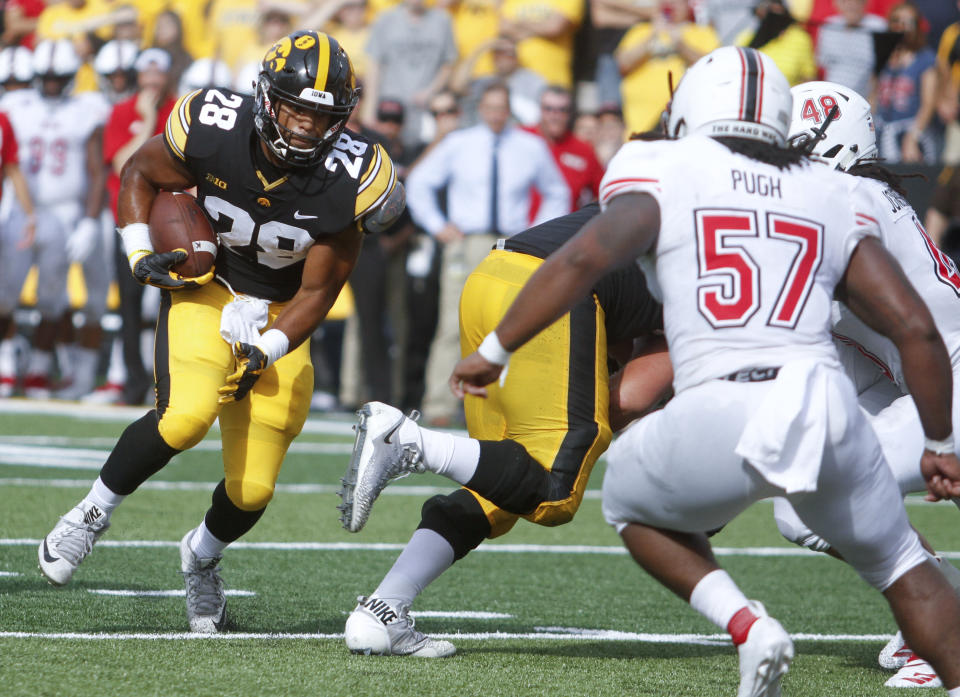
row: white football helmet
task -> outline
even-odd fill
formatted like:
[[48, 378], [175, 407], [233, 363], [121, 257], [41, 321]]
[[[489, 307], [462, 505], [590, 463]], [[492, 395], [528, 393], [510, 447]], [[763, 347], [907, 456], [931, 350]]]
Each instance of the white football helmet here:
[[780, 146], [785, 145], [792, 103], [789, 83], [770, 58], [755, 49], [727, 46], [715, 50], [698, 60], [683, 76], [668, 108], [666, 123], [668, 137], [678, 138], [695, 133], [716, 137], [736, 137], [754, 139]]
[[32, 52], [24, 46], [10, 46], [0, 51], [0, 85], [8, 82], [29, 83], [34, 76]]
[[209, 58], [198, 58], [183, 72], [178, 87], [179, 96], [195, 90], [212, 87], [229, 88], [233, 83], [233, 78], [229, 67], [222, 61]]
[[[874, 122], [869, 103], [855, 91], [839, 84], [823, 81], [812, 81], [795, 86], [791, 90], [794, 98], [789, 140], [793, 146], [804, 149], [816, 159], [834, 168], [845, 171], [862, 160], [876, 158], [878, 152]], [[834, 119], [829, 117], [835, 105], [837, 109]]]
[[121, 71], [125, 72], [133, 70], [135, 61], [139, 52], [139, 47], [136, 42], [129, 40], [111, 40], [103, 45], [96, 55], [94, 62], [94, 69], [99, 74], [105, 76]]
[[65, 78], [72, 77], [77, 71], [81, 65], [80, 60], [72, 43], [65, 39], [41, 41], [35, 48], [33, 56], [33, 66], [35, 74], [40, 77], [52, 75], [58, 77]]

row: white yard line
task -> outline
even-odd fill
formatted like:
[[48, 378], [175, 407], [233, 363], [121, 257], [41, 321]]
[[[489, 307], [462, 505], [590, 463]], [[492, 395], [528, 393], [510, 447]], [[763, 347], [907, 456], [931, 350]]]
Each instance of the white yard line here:
[[[106, 596], [129, 597], [185, 597], [185, 589], [163, 590], [129, 590], [107, 589], [86, 589], [89, 593]], [[224, 591], [225, 595], [231, 597], [252, 597], [257, 595], [256, 592], [243, 590], [229, 589]]]
[[[659, 634], [626, 632], [600, 629], [550, 628], [552, 631], [513, 633], [505, 632], [455, 633], [430, 633], [432, 637], [440, 639], [485, 641], [498, 640], [534, 640], [577, 641], [584, 640], [625, 641], [655, 643], [714, 645], [730, 645], [729, 634]], [[7, 631], [0, 633], [0, 638], [27, 639], [57, 639], [103, 641], [154, 640], [343, 640], [343, 633], [257, 633], [229, 632], [218, 634], [170, 633], [114, 633], [26, 632]], [[792, 639], [799, 641], [824, 642], [883, 642], [889, 640], [890, 634], [840, 634], [836, 635], [816, 634], [792, 634]]]
[[[406, 544], [400, 543], [299, 542], [249, 542], [237, 541], [230, 545], [230, 550], [261, 550], [297, 552], [307, 551], [401, 551]], [[484, 543], [474, 551], [507, 554], [579, 554], [623, 555], [627, 553], [623, 546], [512, 544]], [[801, 547], [714, 547], [713, 551], [718, 556], [789, 557], [827, 558], [823, 555]], [[114, 540], [104, 539], [97, 543], [97, 547], [130, 548], [172, 548], [180, 546], [178, 541], [144, 540]], [[0, 546], [38, 546], [42, 540], [30, 538], [1, 538]], [[948, 559], [960, 559], [960, 552], [937, 552]]]

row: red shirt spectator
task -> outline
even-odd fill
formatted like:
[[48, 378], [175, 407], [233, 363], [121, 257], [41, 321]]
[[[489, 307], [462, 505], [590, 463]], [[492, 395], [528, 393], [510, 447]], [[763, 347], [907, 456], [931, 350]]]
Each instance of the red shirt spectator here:
[[[18, 145], [10, 121], [5, 113], [0, 112], [0, 168], [6, 168], [7, 165], [16, 165], [19, 163], [18, 154]], [[0, 189], [0, 194], [2, 194], [2, 189]]]
[[33, 50], [35, 43], [35, 29], [38, 17], [46, 7], [44, 0], [8, 0], [4, 9], [5, 32], [2, 38], [3, 43], [21, 45]]
[[[524, 129], [542, 137], [546, 142], [570, 190], [570, 211], [576, 210], [597, 198], [599, 187], [604, 171], [591, 144], [574, 136], [570, 130], [572, 99], [569, 91], [560, 87], [547, 87], [540, 96], [541, 119], [538, 125]], [[534, 191], [531, 206], [530, 220], [534, 220], [541, 201], [538, 192]]]
[[161, 133], [176, 102], [175, 98], [166, 93], [170, 58], [163, 49], [147, 49], [137, 58], [134, 67], [137, 72], [138, 91], [131, 98], [115, 104], [104, 130], [104, 159], [109, 169], [107, 184], [111, 207], [116, 219], [117, 213], [117, 202], [120, 185], [119, 173], [125, 160], [138, 147], [150, 137]]

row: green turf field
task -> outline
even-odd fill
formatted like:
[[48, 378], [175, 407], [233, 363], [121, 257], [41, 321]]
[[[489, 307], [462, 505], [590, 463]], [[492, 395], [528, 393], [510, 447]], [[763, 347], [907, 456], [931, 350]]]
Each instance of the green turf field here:
[[[418, 522], [420, 505], [428, 495], [451, 488], [434, 476], [411, 477], [386, 490], [363, 533], [348, 534], [339, 527], [335, 492], [350, 450], [349, 420], [312, 419], [287, 458], [274, 501], [254, 531], [226, 552], [222, 573], [228, 589], [229, 632], [213, 639], [188, 636], [183, 598], [156, 592], [182, 590], [177, 544], [184, 532], [199, 522], [222, 471], [216, 432], [195, 450], [181, 455], [115, 512], [112, 527], [64, 590], [50, 587], [37, 571], [37, 544], [52, 526], [87, 490], [112, 443], [136, 412], [100, 409], [23, 413], [28, 403], [0, 400], [0, 695], [378, 695], [552, 695], [735, 695], [738, 679], [735, 652], [725, 635], [651, 580], [624, 553], [616, 535], [603, 523], [598, 495], [602, 466], [574, 523], [549, 530], [521, 522], [512, 533], [470, 555], [427, 590], [413, 609], [419, 629], [451, 639], [460, 651], [451, 659], [353, 657], [342, 644], [343, 624], [358, 595], [372, 591]], [[790, 547], [778, 536], [768, 503], [759, 503], [713, 539], [723, 563], [749, 596], [761, 600], [795, 637], [798, 656], [784, 682], [784, 695], [819, 697], [891, 695], [875, 657], [895, 627], [883, 599], [840, 562]], [[959, 515], [952, 504], [927, 505], [912, 501], [910, 517], [939, 550], [960, 551]]]

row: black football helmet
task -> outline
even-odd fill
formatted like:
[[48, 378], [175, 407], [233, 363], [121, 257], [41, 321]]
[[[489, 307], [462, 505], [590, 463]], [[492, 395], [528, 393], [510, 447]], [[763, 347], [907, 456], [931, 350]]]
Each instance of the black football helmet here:
[[[345, 51], [334, 38], [317, 31], [297, 31], [281, 39], [270, 48], [264, 57], [255, 90], [255, 128], [260, 137], [274, 154], [286, 164], [296, 167], [313, 166], [323, 159], [338, 139], [359, 99], [360, 89], [356, 84], [352, 65]], [[292, 132], [277, 121], [278, 101], [284, 101], [334, 117], [328, 129], [310, 148], [296, 147], [290, 143]]]

